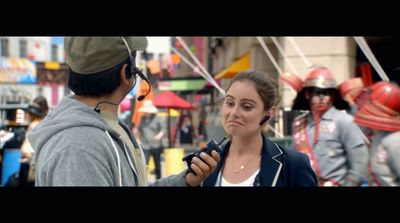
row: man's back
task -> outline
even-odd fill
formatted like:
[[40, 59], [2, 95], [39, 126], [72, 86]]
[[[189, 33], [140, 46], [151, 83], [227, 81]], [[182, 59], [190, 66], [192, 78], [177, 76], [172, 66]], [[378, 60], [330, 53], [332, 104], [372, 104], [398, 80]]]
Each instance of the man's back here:
[[[136, 178], [131, 169], [124, 152], [115, 136], [115, 132], [98, 116], [98, 114], [86, 106], [70, 97], [65, 97], [56, 109], [49, 116], [49, 117], [29, 134], [30, 139], [36, 152], [37, 174], [36, 185], [41, 186], [57, 186], [81, 185], [112, 186], [117, 185], [118, 175], [119, 169], [117, 160], [120, 159], [123, 183], [129, 185], [136, 185]], [[106, 131], [114, 138], [114, 143], [119, 154], [119, 158], [112, 148], [112, 143], [108, 137]]]

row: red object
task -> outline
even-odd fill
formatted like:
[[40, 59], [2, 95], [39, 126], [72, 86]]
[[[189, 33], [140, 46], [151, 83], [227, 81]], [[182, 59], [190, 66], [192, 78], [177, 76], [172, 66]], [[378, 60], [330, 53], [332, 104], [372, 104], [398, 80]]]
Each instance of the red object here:
[[352, 95], [354, 100], [361, 92], [364, 87], [364, 86], [363, 82], [361, 78], [357, 77], [358, 78], [353, 78], [346, 81], [345, 81], [339, 85], [339, 90], [343, 98], [348, 94], [353, 92], [357, 95]]
[[170, 91], [164, 91], [153, 98], [153, 103], [156, 107], [163, 108], [168, 108], [167, 115], [168, 113], [168, 124], [167, 128], [168, 136], [168, 144], [169, 148], [172, 148], [171, 131], [171, 124], [169, 108], [180, 109], [192, 109], [194, 108], [192, 104], [181, 98], [174, 93]]
[[192, 104], [191, 104], [185, 100], [178, 96], [174, 93], [170, 91], [164, 91], [153, 98], [153, 102], [156, 107], [163, 108], [185, 109], [192, 109], [194, 108]]
[[36, 59], [35, 58], [35, 55], [32, 53], [28, 53], [27, 55], [27, 59], [32, 60]]
[[304, 83], [302, 79], [296, 75], [289, 72], [284, 72], [281, 76], [280, 74], [279, 81], [280, 81], [289, 85], [297, 92], [299, 92], [302, 88]]
[[129, 111], [131, 107], [131, 102], [129, 98], [124, 98], [120, 104], [120, 111], [122, 112]]
[[308, 74], [303, 87], [315, 87], [323, 89], [332, 88], [336, 88], [337, 86], [336, 82], [333, 77], [332, 73], [327, 69], [323, 68], [315, 68]]
[[360, 65], [361, 75], [364, 83], [366, 87], [371, 86], [373, 84], [372, 75], [372, 68], [371, 64], [367, 63]]
[[179, 41], [176, 39], [180, 37], [177, 36], [176, 38], [175, 47], [177, 49], [182, 49], [183, 47]]
[[58, 86], [55, 84], [53, 84], [51, 88], [52, 89], [52, 93], [51, 102], [53, 103], [51, 103], [53, 107], [57, 106], [58, 102]]
[[393, 111], [398, 112], [400, 111], [400, 88], [394, 84], [389, 82], [382, 81], [375, 84], [371, 87], [372, 91], [370, 94], [370, 98], [373, 103], [375, 101], [387, 108]]
[[360, 111], [355, 114], [355, 122], [363, 126], [379, 130], [396, 132], [394, 131], [400, 131], [400, 88], [396, 85], [389, 82], [382, 81], [374, 84], [371, 88], [371, 92], [369, 95], [369, 100], [362, 107]]

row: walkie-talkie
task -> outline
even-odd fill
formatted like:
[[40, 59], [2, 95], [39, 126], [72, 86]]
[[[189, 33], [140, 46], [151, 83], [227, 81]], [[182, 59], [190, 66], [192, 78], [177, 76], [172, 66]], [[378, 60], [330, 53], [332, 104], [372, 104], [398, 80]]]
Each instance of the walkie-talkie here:
[[196, 156], [197, 157], [203, 161], [205, 161], [200, 157], [200, 153], [203, 152], [204, 152], [210, 155], [213, 150], [218, 151], [216, 152], [221, 153], [222, 149], [221, 146], [224, 141], [230, 137], [226, 136], [217, 144], [215, 140], [210, 140], [207, 144], [207, 146], [196, 152], [188, 155], [183, 158], [183, 161], [186, 161], [186, 163], [188, 167], [188, 172], [192, 172], [195, 175], [197, 175], [190, 166], [191, 164], [192, 159]]

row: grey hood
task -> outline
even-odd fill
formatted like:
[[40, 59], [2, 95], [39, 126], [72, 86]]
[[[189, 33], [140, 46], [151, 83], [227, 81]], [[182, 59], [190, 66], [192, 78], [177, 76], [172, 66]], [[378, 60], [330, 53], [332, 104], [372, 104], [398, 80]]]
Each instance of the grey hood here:
[[[27, 137], [35, 151], [34, 160], [36, 163], [36, 186], [138, 186], [138, 175], [131, 159], [132, 155], [117, 132], [112, 129], [99, 114], [85, 104], [76, 100], [71, 96], [65, 96], [54, 111], [50, 112], [47, 117], [30, 132]], [[186, 186], [185, 176], [186, 170], [180, 174], [161, 179], [155, 182], [154, 186]], [[129, 132], [128, 128], [122, 124], [132, 140], [135, 145], [135, 140]]]
[[138, 185], [138, 173], [131, 160], [132, 154], [126, 148], [121, 136], [107, 124], [100, 114], [99, 114], [85, 104], [74, 99], [73, 96], [66, 96], [52, 112], [38, 125], [28, 134], [28, 138], [35, 151], [34, 159], [33, 160], [36, 164], [36, 180], [35, 184], [38, 186], [95, 186]]
[[54, 111], [50, 112], [43, 121], [39, 124], [28, 134], [28, 138], [37, 155], [39, 154], [42, 147], [46, 142], [56, 134], [66, 129], [75, 127], [86, 126], [94, 127], [104, 131], [105, 130], [109, 132], [114, 137], [118, 138], [118, 134], [114, 130], [110, 128], [100, 115], [91, 108], [83, 103], [73, 99], [73, 96], [65, 96], [59, 104]]

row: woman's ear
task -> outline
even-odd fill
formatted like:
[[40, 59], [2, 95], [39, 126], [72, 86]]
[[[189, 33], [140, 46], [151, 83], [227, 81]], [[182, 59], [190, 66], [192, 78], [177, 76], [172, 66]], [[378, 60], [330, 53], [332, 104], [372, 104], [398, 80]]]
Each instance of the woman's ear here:
[[274, 107], [271, 107], [267, 113], [266, 113], [262, 119], [259, 124], [260, 126], [264, 125], [267, 121], [274, 117], [277, 111], [277, 107], [276, 106], [272, 106]]
[[271, 120], [272, 119], [276, 116], [276, 114], [278, 111], [278, 107], [276, 106], [272, 106], [269, 110], [268, 116], [269, 115]]

